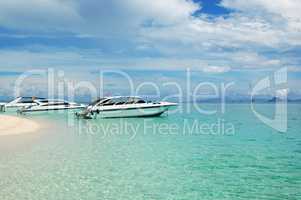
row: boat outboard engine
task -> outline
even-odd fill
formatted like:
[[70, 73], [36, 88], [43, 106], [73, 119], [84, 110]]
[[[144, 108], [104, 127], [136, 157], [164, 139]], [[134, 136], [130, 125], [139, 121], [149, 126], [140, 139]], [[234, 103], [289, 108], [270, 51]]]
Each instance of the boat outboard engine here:
[[1, 105], [0, 106], [0, 112], [5, 112], [5, 107], [6, 109], [5, 104]]

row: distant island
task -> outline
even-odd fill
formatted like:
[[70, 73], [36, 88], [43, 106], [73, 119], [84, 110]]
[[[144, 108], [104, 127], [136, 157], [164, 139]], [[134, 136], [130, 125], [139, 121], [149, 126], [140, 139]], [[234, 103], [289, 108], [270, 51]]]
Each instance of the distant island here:
[[[235, 98], [237, 99], [231, 98], [227, 98], [226, 97], [225, 102], [230, 103], [270, 103], [283, 102], [286, 100], [282, 99], [276, 97], [266, 98], [257, 97], [259, 98], [252, 98], [254, 99], [248, 98]], [[221, 99], [219, 98], [213, 98], [211, 99], [201, 99], [197, 100], [197, 102], [202, 103], [220, 103], [221, 101]], [[301, 98], [299, 99], [289, 99], [288, 97], [287, 102], [290, 103], [301, 103]]]

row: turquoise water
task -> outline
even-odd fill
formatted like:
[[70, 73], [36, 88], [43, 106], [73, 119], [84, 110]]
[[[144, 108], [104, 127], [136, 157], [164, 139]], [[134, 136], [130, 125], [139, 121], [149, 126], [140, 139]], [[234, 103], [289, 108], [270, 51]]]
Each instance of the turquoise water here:
[[[65, 113], [55, 114], [27, 115], [26, 118], [40, 120], [47, 123], [47, 128], [42, 129], [39, 134], [1, 137], [0, 166], [0, 200], [30, 199], [62, 199], [66, 200], [85, 199], [185, 199], [189, 200], [200, 199], [301, 199], [301, 105], [288, 105], [288, 129], [287, 133], [282, 133], [267, 126], [255, 117], [248, 104], [228, 104], [225, 113], [218, 112], [211, 115], [200, 114], [194, 108], [189, 105], [190, 113], [184, 112], [156, 118], [146, 118], [77, 120], [71, 114]], [[263, 104], [255, 107], [267, 115], [273, 114], [274, 104]], [[207, 110], [218, 107], [220, 105], [205, 104], [201, 107]]]

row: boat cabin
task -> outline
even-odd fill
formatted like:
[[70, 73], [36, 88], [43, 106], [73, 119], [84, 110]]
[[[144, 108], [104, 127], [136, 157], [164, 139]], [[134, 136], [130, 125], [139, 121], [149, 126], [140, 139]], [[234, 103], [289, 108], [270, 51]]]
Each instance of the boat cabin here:
[[43, 106], [63, 106], [61, 105], [65, 106], [69, 106], [70, 104], [69, 102], [62, 100], [54, 100], [44, 99], [42, 100], [37, 100], [35, 101], [38, 105]]
[[42, 100], [45, 98], [33, 97], [19, 97], [17, 98], [11, 102], [9, 103], [18, 103], [23, 104], [27, 103], [32, 104], [37, 102], [34, 101], [38, 100]]
[[109, 97], [107, 98], [101, 98], [91, 103], [90, 106], [106, 106], [119, 105], [132, 104], [136, 104], [149, 103], [140, 97]]

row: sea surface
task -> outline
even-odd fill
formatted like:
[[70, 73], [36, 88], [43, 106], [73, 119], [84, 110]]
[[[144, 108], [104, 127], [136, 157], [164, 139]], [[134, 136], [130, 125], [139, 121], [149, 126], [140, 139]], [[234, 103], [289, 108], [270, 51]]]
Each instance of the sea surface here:
[[[38, 133], [16, 136], [0, 136], [0, 200], [21, 200], [25, 199], [36, 200], [93, 200], [99, 199], [103, 200], [168, 199], [204, 200], [211, 199], [221, 200], [246, 199], [301, 199], [301, 104], [288, 104], [287, 131], [283, 133], [268, 126], [256, 117], [248, 104], [228, 104], [224, 109], [218, 104], [205, 104], [199, 105], [200, 110], [190, 104], [183, 104], [178, 112], [173, 111], [167, 115], [160, 117], [146, 118], [104, 119], [99, 118], [88, 120], [76, 119], [72, 113], [60, 112], [26, 115], [28, 119], [38, 120], [44, 126]], [[275, 104], [260, 104], [255, 106], [257, 111], [271, 118], [275, 112]]]

